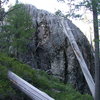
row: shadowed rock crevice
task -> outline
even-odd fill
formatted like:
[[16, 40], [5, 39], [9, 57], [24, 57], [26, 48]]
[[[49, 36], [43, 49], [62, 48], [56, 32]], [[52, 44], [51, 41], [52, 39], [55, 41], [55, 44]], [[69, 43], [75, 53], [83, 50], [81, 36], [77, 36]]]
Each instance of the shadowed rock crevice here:
[[65, 49], [64, 51], [64, 57], [65, 63], [64, 67], [65, 65], [64, 74], [64, 83], [66, 84], [68, 80], [68, 61]]

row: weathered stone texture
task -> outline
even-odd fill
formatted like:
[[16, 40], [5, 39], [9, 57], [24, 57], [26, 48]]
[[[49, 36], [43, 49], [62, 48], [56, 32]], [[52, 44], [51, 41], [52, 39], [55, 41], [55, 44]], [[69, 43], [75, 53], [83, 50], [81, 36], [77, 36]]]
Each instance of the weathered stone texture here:
[[[26, 5], [26, 6], [30, 12], [30, 14], [32, 17], [33, 22], [33, 26], [36, 30], [35, 34], [34, 35], [32, 43], [28, 46], [29, 51], [27, 55], [23, 57], [23, 61], [29, 64], [33, 67], [39, 69], [45, 70], [46, 71], [50, 74], [52, 74], [57, 77], [58, 77], [66, 82], [71, 83], [79, 90], [82, 90], [83, 93], [87, 88], [86, 82], [85, 82], [83, 74], [80, 68], [80, 66], [67, 38], [63, 32], [63, 29], [61, 24], [60, 17], [57, 16], [47, 12], [47, 11], [37, 9], [33, 6], [29, 5]], [[87, 64], [89, 69], [93, 76], [94, 66], [94, 60], [93, 53], [91, 50], [90, 44], [84, 35], [70, 20], [66, 19], [64, 20], [67, 21], [79, 47]]]

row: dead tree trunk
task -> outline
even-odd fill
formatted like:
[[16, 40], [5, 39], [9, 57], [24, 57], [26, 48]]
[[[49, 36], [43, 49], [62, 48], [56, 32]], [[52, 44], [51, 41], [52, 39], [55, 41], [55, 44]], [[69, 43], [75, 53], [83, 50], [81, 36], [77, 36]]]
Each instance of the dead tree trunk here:
[[41, 91], [27, 82], [12, 72], [10, 71], [8, 71], [8, 79], [13, 82], [13, 84], [17, 86], [17, 87], [29, 97], [33, 100], [55, 100], [49, 96], [45, 93]]
[[62, 18], [61, 21], [63, 29], [63, 31], [67, 37], [75, 54], [77, 58], [81, 68], [84, 76], [89, 87], [93, 97], [94, 97], [95, 91], [95, 85], [92, 77], [89, 71], [85, 61], [79, 48], [76, 42], [71, 30], [67, 22], [64, 21], [64, 18]]

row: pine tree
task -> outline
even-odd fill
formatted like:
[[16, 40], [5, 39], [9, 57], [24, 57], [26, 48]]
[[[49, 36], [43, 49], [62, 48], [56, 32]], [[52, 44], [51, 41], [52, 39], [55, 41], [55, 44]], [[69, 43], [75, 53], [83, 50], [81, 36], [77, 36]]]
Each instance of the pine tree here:
[[93, 20], [94, 30], [95, 44], [95, 100], [100, 100], [100, 65], [99, 58], [100, 60], [99, 55], [99, 37], [98, 24], [98, 16], [97, 5], [97, 1], [96, 0], [92, 0], [92, 4], [93, 14]]
[[13, 7], [9, 9], [11, 10], [14, 9], [13, 11], [9, 12], [5, 20], [6, 24], [6, 25], [3, 26], [2, 31], [1, 38], [2, 36], [2, 41], [4, 45], [4, 47], [3, 45], [5, 51], [7, 52], [8, 51], [14, 51], [16, 56], [18, 57], [19, 53], [22, 52], [26, 52], [27, 50], [26, 48], [28, 43], [31, 41], [32, 35], [34, 31], [33, 27], [32, 26], [32, 20], [25, 6], [26, 5], [21, 4], [17, 4]]

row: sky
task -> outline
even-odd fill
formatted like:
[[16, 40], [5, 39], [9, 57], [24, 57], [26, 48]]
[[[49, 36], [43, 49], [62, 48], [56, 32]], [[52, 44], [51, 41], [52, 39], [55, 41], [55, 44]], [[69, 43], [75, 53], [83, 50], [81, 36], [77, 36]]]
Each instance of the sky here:
[[[52, 13], [55, 13], [58, 9], [62, 11], [64, 13], [66, 13], [69, 9], [65, 3], [63, 2], [57, 2], [57, 0], [20, 0], [18, 1], [26, 4], [29, 3], [27, 4], [32, 4], [33, 5], [39, 9], [43, 9], [48, 11]], [[90, 38], [90, 34], [88, 33], [93, 31], [92, 25], [87, 22], [88, 18], [92, 18], [91, 17], [90, 11], [88, 14], [86, 14], [84, 18], [86, 19], [82, 20], [78, 20], [72, 19], [72, 22], [78, 27], [79, 27], [82, 32], [86, 35], [89, 40]], [[9, 2], [8, 6], [13, 5], [15, 5], [13, 4], [17, 1], [15, 0], [9, 0]]]
[[[69, 8], [65, 6], [67, 5], [66, 4], [62, 2], [58, 3], [60, 2], [57, 2], [57, 0], [18, 0], [21, 2], [31, 4], [37, 7], [37, 8], [46, 10], [52, 13], [53, 13], [59, 9], [61, 9], [65, 14], [66, 10], [67, 9]], [[14, 4], [16, 0], [9, 0], [10, 3], [8, 4]]]

